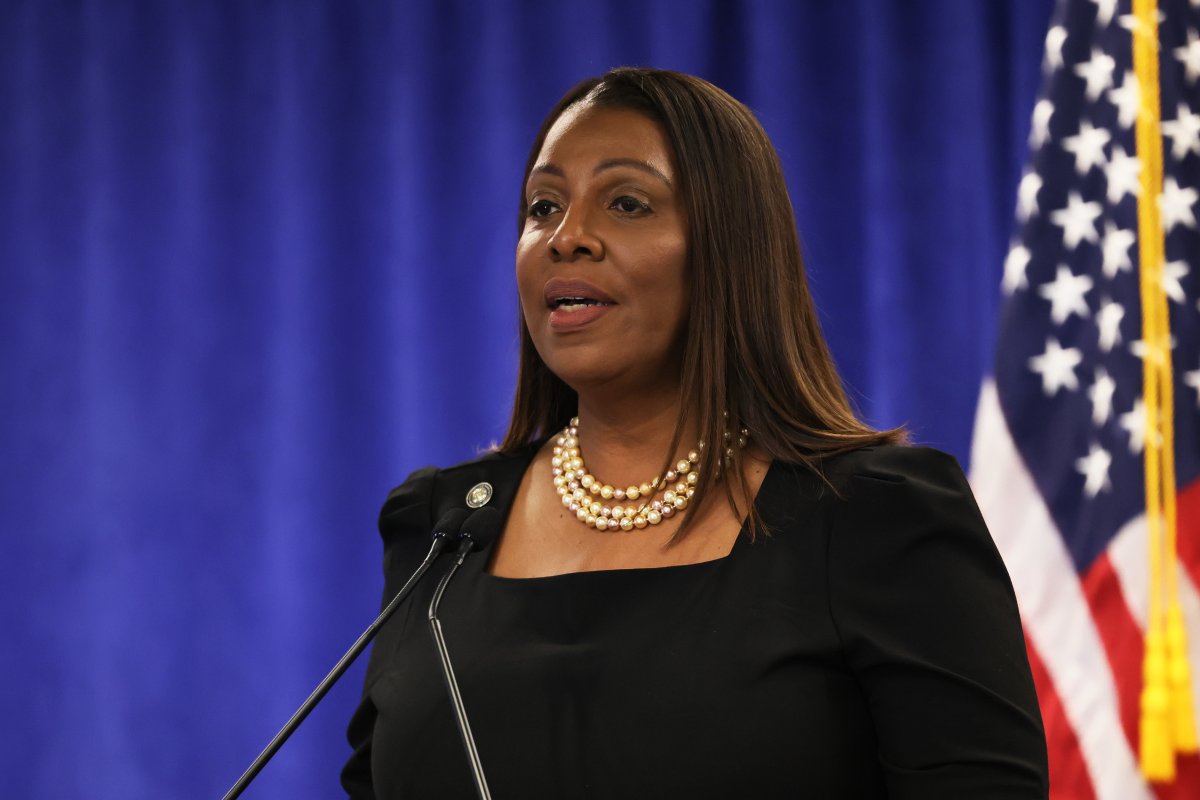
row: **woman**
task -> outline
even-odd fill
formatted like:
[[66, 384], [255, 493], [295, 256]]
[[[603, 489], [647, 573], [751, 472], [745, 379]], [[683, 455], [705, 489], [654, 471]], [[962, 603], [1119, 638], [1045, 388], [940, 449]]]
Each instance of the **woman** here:
[[[489, 483], [507, 523], [495, 547], [469, 561], [441, 606], [449, 645], [490, 787], [495, 797], [597, 797], [1032, 798], [1046, 795], [1046, 764], [1041, 724], [1009, 580], [956, 463], [943, 453], [903, 445], [901, 431], [870, 431], [851, 411], [822, 337], [805, 281], [791, 209], [777, 155], [751, 112], [721, 90], [694, 77], [658, 70], [620, 69], [578, 85], [552, 110], [533, 145], [522, 190], [516, 265], [522, 313], [520, 374], [510, 430], [498, 452], [446, 470], [421, 469], [390, 495], [382, 513], [387, 598], [421, 560], [432, 524], [479, 483]], [[423, 617], [433, 582], [425, 583], [376, 640], [342, 782], [353, 797], [472, 797], [474, 789]]]

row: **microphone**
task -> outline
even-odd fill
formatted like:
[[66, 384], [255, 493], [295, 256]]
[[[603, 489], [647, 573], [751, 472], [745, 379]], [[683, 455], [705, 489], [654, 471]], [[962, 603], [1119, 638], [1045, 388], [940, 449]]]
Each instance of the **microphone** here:
[[450, 580], [472, 550], [484, 548], [498, 535], [504, 519], [495, 508], [484, 506], [475, 511], [463, 524], [455, 560], [443, 576], [436, 588], [429, 607], [428, 618], [440, 661], [444, 678], [452, 701], [460, 734], [466, 751], [479, 797], [483, 800], [492, 800], [462, 699], [460, 690], [454, 674], [438, 614], [438, 608], [446, 588]]
[[374, 621], [360, 636], [232, 787], [224, 796], [222, 800], [233, 800], [241, 795], [245, 789], [372, 640], [381, 628], [390, 618], [451, 540], [458, 538], [460, 530], [470, 515], [466, 509], [453, 509], [444, 515], [433, 529], [431, 546], [424, 559], [402, 587]]

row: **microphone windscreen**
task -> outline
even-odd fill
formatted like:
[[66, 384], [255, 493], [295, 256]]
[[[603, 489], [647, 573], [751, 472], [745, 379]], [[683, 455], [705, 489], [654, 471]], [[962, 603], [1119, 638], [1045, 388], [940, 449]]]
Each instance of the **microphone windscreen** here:
[[452, 541], [458, 538], [465, 522], [472, 514], [465, 508], [455, 508], [445, 513], [435, 526], [433, 530], [433, 536], [442, 535]]
[[469, 538], [475, 543], [473, 549], [481, 549], [487, 547], [499, 536], [503, 523], [503, 516], [496, 508], [489, 506], [484, 506], [475, 511], [461, 526], [461, 535]]

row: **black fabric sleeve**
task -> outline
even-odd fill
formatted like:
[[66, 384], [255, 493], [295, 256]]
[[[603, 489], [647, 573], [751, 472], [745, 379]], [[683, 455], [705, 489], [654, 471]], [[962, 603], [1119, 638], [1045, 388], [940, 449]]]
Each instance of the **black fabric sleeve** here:
[[899, 800], [1046, 798], [1048, 783], [1044, 735], [1011, 582], [958, 464], [948, 455], [924, 448], [891, 447], [868, 451], [854, 460], [829, 534], [828, 567], [830, 613], [839, 632], [845, 658], [860, 683], [871, 709], [890, 797]]
[[[431, 498], [438, 469], [428, 466], [411, 474], [405, 482], [390, 493], [380, 513], [379, 531], [383, 541], [384, 591], [380, 609], [388, 603], [419, 563], [428, 544], [428, 536], [434, 523], [431, 517]], [[373, 734], [377, 712], [371, 697], [371, 689], [384, 668], [383, 655], [392, 650], [386, 644], [389, 636], [386, 624], [380, 631], [372, 645], [361, 701], [348, 726], [347, 737], [353, 753], [341, 772], [341, 784], [352, 800], [375, 800], [371, 769]]]

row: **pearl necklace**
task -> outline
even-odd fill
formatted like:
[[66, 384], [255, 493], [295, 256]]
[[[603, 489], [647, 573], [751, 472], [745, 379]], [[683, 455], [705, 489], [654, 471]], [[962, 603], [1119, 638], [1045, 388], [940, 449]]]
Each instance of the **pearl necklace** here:
[[[694, 494], [699, 475], [697, 470], [704, 445], [702, 441], [662, 477], [622, 489], [600, 481], [588, 471], [580, 453], [578, 437], [578, 417], [573, 417], [556, 439], [551, 462], [554, 487], [564, 507], [573, 512], [581, 523], [602, 531], [612, 529], [629, 531], [655, 525], [686, 509]], [[737, 446], [744, 447], [749, 432], [743, 428]], [[630, 501], [630, 505], [607, 505], [603, 501]], [[727, 448], [727, 455], [732, 458], [732, 448]], [[655, 498], [661, 490], [662, 499]]]

